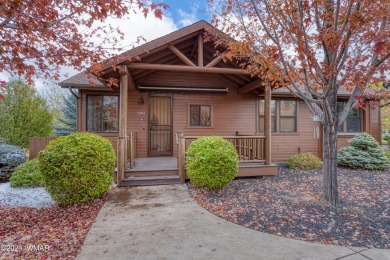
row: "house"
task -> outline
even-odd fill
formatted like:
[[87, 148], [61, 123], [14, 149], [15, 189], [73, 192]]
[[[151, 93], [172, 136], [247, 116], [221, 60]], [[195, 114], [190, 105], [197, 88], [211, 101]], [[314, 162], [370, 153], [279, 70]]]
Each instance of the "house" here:
[[[62, 88], [78, 89], [78, 131], [91, 131], [109, 139], [117, 151], [118, 160], [117, 177], [118, 185], [131, 185], [138, 180], [145, 181], [150, 179], [158, 183], [162, 179], [176, 181], [185, 179], [184, 157], [186, 148], [190, 142], [200, 136], [219, 135], [231, 141], [236, 147], [240, 157], [240, 169], [237, 176], [249, 176], [272, 175], [277, 174], [277, 166], [271, 163], [285, 161], [295, 153], [309, 152], [322, 156], [321, 128], [318, 122], [314, 122], [305, 103], [282, 89], [272, 91], [268, 88], [259, 87], [260, 79], [253, 78], [235, 62], [222, 60], [216, 53], [222, 53], [224, 49], [204, 40], [205, 29], [216, 37], [227, 36], [204, 21], [200, 21], [133, 49], [125, 53], [102, 69], [100, 81], [96, 79], [92, 87], [90, 83], [90, 78], [83, 72], [60, 82]], [[348, 140], [357, 132], [366, 131], [380, 141], [381, 130], [379, 110], [367, 104], [367, 110], [357, 109], [353, 110], [340, 131], [338, 147], [346, 145]], [[118, 79], [119, 87], [108, 87], [102, 81], [110, 78]], [[345, 91], [340, 94], [340, 107], [349, 95]], [[140, 59], [130, 61], [125, 57], [139, 57]]]

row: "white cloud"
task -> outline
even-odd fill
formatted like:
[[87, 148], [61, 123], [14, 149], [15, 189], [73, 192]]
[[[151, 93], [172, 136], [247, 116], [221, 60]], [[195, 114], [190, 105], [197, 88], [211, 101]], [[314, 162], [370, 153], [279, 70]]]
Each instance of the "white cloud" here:
[[108, 22], [117, 27], [125, 34], [125, 39], [121, 43], [122, 46], [126, 46], [136, 41], [137, 37], [140, 36], [144, 37], [148, 41], [158, 38], [174, 31], [178, 29], [174, 22], [172, 18], [167, 17], [163, 17], [162, 20], [155, 18], [151, 13], [145, 18], [142, 14], [138, 14], [133, 14], [127, 19], [119, 19], [109, 18]]
[[[146, 18], [140, 13], [136, 14], [132, 13], [128, 18], [120, 19], [108, 18], [105, 23], [110, 23], [114, 27], [118, 27], [124, 34], [124, 39], [119, 44], [120, 47], [124, 46], [128, 46], [137, 41], [137, 37], [142, 36], [146, 41], [150, 41], [157, 38], [172, 32], [178, 29], [172, 18], [168, 17], [163, 17], [162, 20], [156, 18], [150, 13]], [[60, 81], [61, 81], [80, 72], [70, 67], [62, 67], [61, 70], [61, 76]], [[45, 80], [40, 78], [36, 78], [35, 83], [36, 87], [41, 88], [53, 83], [52, 79]], [[8, 81], [10, 78], [9, 74], [5, 72], [0, 72], [0, 80]], [[112, 35], [112, 37], [120, 37], [117, 35]], [[97, 38], [95, 42], [100, 42]], [[144, 41], [139, 44], [145, 43]]]
[[199, 20], [196, 15], [196, 10], [193, 8], [191, 8], [191, 13], [185, 12], [184, 10], [180, 9], [177, 11], [180, 17], [180, 21], [179, 22], [182, 27], [187, 26], [196, 22]]

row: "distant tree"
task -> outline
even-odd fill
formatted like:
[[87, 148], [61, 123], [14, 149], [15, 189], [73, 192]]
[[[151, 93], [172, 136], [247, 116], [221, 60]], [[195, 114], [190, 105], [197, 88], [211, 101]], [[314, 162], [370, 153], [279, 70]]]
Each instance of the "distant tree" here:
[[2, 92], [4, 98], [0, 100], [0, 137], [5, 139], [6, 143], [27, 148], [29, 143], [29, 138], [35, 136], [50, 136], [52, 132], [52, 123], [53, 117], [48, 108], [46, 101], [37, 92], [35, 88], [28, 85], [21, 79], [14, 79], [6, 84], [5, 88]]
[[388, 130], [390, 130], [390, 109], [389, 105], [385, 105], [387, 106], [382, 107], [382, 128]]
[[68, 91], [59, 87], [58, 86], [58, 85], [53, 83], [39, 88], [38, 89], [39, 94], [46, 100], [48, 107], [54, 118], [53, 123], [54, 125], [59, 123], [58, 118], [62, 116], [62, 109], [64, 105], [64, 99], [67, 95]]
[[53, 130], [55, 136], [61, 136], [68, 135], [68, 134], [76, 132], [77, 126], [77, 99], [74, 95], [70, 94], [66, 95], [68, 96], [63, 97], [63, 105], [62, 110], [61, 108], [62, 114], [56, 119], [60, 122], [58, 124], [54, 125]]

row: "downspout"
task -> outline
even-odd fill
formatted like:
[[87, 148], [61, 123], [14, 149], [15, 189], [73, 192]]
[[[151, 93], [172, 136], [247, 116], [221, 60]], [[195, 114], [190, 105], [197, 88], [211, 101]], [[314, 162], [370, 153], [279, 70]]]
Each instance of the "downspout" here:
[[70, 88], [68, 88], [72, 95], [76, 97], [78, 99], [79, 98], [78, 94], [76, 94], [71, 86], [68, 87]]
[[80, 129], [79, 128], [80, 124], [79, 120], [80, 122], [80, 117], [79, 113], [81, 108], [80, 107], [79, 97], [78, 93], [76, 94], [74, 90], [70, 85], [69, 88], [68, 88], [71, 94], [75, 97], [76, 97], [77, 101], [76, 112], [76, 119], [77, 117], [76, 124], [76, 131], [77, 133]]

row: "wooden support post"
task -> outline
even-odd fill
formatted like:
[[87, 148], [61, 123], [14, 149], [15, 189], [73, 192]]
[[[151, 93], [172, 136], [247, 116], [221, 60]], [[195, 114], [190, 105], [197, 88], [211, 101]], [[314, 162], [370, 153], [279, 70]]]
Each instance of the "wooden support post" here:
[[181, 183], [184, 184], [185, 182], [185, 148], [186, 150], [185, 143], [185, 138], [182, 133], [181, 135], [178, 135], [178, 171]]
[[198, 40], [198, 67], [202, 67], [204, 66], [203, 55], [203, 38], [202, 33], [199, 33]]
[[265, 122], [264, 126], [265, 142], [265, 162], [266, 166], [271, 164], [271, 86], [270, 82], [267, 82], [265, 89], [264, 103], [265, 111], [264, 109], [265, 114], [264, 118]]
[[128, 94], [129, 72], [126, 65], [121, 65], [119, 69], [120, 77], [120, 98], [119, 121], [119, 127], [117, 159], [117, 184], [119, 188], [124, 177], [124, 173], [126, 165], [127, 157], [126, 151], [127, 149], [127, 121], [128, 99]]

